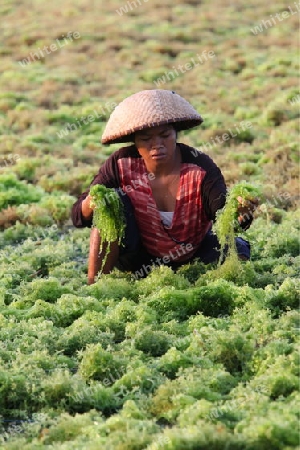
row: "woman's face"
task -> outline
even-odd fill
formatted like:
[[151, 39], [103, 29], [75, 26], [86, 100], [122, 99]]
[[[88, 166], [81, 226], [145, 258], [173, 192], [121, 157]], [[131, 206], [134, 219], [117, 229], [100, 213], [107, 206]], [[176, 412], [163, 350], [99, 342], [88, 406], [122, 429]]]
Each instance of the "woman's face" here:
[[152, 169], [159, 165], [164, 164], [173, 163], [176, 146], [176, 142], [177, 134], [173, 126], [168, 124], [149, 128], [135, 133], [135, 137], [134, 141], [139, 153], [144, 160], [148, 168], [148, 166]]

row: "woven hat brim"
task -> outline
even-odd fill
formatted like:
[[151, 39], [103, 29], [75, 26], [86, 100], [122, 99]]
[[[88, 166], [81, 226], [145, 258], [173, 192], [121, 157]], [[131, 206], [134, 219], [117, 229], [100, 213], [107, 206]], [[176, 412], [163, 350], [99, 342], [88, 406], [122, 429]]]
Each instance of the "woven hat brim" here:
[[188, 119], [190, 118], [182, 119], [184, 118], [161, 121], [153, 123], [149, 126], [149, 124], [145, 125], [146, 126], [137, 127], [130, 131], [126, 134], [111, 136], [107, 138], [102, 138], [102, 144], [107, 145], [117, 143], [124, 143], [133, 142], [134, 138], [134, 133], [148, 128], [163, 125], [170, 124], [174, 125], [174, 128], [179, 131], [190, 129], [200, 125], [203, 121], [202, 117], [195, 119]]
[[157, 89], [141, 91], [130, 96], [123, 100], [115, 109], [111, 114], [104, 131], [101, 140], [103, 144], [120, 143], [132, 141], [134, 132], [157, 126], [167, 124], [173, 124], [177, 130], [189, 129], [202, 123], [203, 119], [188, 101], [173, 91]]

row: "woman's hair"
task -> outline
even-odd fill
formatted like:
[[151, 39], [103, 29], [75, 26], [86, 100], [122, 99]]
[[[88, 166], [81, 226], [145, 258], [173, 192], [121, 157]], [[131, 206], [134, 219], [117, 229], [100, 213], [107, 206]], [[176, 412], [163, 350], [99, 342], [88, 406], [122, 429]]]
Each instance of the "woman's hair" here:
[[[179, 132], [177, 128], [176, 127], [176, 123], [169, 123], [166, 125], [168, 125], [172, 126], [176, 133], [176, 139], [177, 141], [178, 134]], [[135, 133], [133, 133], [127, 137], [131, 140], [129, 141], [135, 143]]]

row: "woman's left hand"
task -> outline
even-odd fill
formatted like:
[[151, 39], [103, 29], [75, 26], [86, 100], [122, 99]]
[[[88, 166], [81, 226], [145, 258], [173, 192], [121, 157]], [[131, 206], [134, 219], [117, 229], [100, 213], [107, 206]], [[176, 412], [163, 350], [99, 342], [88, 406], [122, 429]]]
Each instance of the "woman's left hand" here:
[[259, 200], [258, 198], [254, 198], [250, 200], [247, 200], [239, 196], [237, 197], [238, 203], [239, 201], [237, 212], [238, 210], [238, 220], [241, 226], [243, 226], [243, 223], [249, 223], [249, 226], [253, 219], [254, 213], [254, 212], [257, 208], [259, 204]]

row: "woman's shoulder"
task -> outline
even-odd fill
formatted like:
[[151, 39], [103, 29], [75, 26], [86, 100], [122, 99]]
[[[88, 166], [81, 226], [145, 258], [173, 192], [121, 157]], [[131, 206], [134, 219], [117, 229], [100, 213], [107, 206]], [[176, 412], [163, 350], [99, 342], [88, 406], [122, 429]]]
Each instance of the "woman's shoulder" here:
[[217, 167], [213, 160], [210, 156], [203, 152], [195, 148], [182, 143], [178, 143], [179, 147], [180, 146], [182, 158], [182, 162], [185, 163], [194, 164], [206, 170], [211, 170]]

